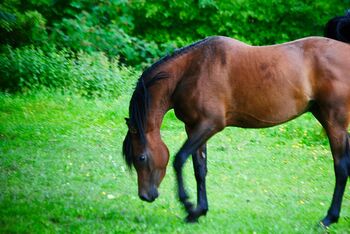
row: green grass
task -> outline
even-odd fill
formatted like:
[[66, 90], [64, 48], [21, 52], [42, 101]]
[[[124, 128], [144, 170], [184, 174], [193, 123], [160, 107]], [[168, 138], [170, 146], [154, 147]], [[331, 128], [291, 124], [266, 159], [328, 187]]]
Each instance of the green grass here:
[[[21, 232], [32, 233], [72, 232], [77, 233], [292, 233], [324, 233], [317, 225], [319, 220], [324, 216], [330, 203], [334, 182], [332, 161], [327, 140], [319, 124], [308, 114], [287, 124], [268, 129], [252, 130], [233, 128], [228, 128], [211, 139], [208, 146], [208, 166], [207, 187], [209, 203], [209, 211], [206, 217], [200, 218], [199, 224], [187, 224], [183, 222], [185, 213], [176, 197], [175, 180], [172, 168], [168, 166], [168, 173], [160, 188], [160, 197], [152, 204], [142, 202], [138, 197], [135, 171], [129, 172], [121, 156], [121, 148], [126, 129], [124, 121], [127, 111], [129, 96], [123, 96], [117, 100], [103, 99], [89, 99], [65, 95], [40, 92], [32, 95], [0, 95], [0, 232], [5, 233]], [[185, 139], [183, 127], [171, 111], [165, 118], [162, 130], [162, 135], [173, 157]], [[348, 233], [350, 229], [350, 190], [348, 185], [344, 198], [340, 222], [329, 229], [330, 233]], [[193, 199], [196, 191], [190, 160], [186, 163], [185, 174], [187, 188]]]

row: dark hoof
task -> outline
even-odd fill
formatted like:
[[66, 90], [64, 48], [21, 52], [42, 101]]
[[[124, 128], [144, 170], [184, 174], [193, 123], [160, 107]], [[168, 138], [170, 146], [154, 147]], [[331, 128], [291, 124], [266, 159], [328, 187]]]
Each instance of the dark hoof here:
[[329, 227], [329, 225], [327, 226], [322, 222], [324, 221], [320, 221], [319, 224], [319, 226], [322, 230], [327, 231], [328, 231]]
[[324, 218], [320, 223], [320, 224], [323, 228], [324, 229], [328, 229], [328, 228], [331, 224], [339, 222], [338, 221], [338, 217], [332, 217], [328, 216]]
[[189, 214], [185, 219], [186, 222], [189, 223], [198, 223], [198, 217], [194, 216], [193, 214]]
[[209, 209], [203, 209], [198, 207], [195, 209], [190, 209], [192, 210], [188, 211], [188, 215], [185, 220], [186, 220], [187, 223], [194, 223], [198, 222], [198, 220], [200, 216], [206, 215], [206, 214], [208, 210]]

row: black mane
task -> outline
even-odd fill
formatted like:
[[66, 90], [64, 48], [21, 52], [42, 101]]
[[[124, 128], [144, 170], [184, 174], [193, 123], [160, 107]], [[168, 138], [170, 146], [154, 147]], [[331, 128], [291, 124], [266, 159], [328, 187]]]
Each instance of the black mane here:
[[[145, 129], [146, 119], [151, 98], [149, 93], [148, 88], [158, 81], [162, 79], [168, 78], [170, 76], [165, 72], [161, 72], [155, 73], [156, 70], [160, 65], [165, 63], [196, 48], [214, 37], [209, 37], [202, 40], [196, 42], [188, 46], [175, 50], [173, 54], [165, 56], [152, 65], [147, 69], [143, 73], [137, 82], [136, 87], [133, 94], [130, 102], [129, 111], [129, 119], [127, 119], [127, 123], [129, 127], [129, 130], [124, 140], [123, 145], [123, 155], [127, 165], [131, 168], [133, 160], [133, 156], [131, 140], [131, 134], [130, 129], [134, 129], [136, 133], [139, 140], [140, 139], [141, 144], [146, 145]], [[153, 74], [156, 74], [151, 77], [149, 77]]]

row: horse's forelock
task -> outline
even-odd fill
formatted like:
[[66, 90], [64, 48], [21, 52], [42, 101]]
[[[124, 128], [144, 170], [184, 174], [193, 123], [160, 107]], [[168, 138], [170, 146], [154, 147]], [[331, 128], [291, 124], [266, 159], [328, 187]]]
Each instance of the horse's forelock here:
[[[145, 132], [144, 127], [145, 126], [148, 107], [149, 101], [149, 97], [147, 89], [143, 79], [141, 77], [138, 82], [135, 89], [130, 102], [129, 111], [129, 118], [127, 118], [127, 123], [128, 127], [133, 129], [135, 132], [132, 134], [136, 134], [142, 144], [146, 144]], [[129, 168], [133, 167], [132, 166], [133, 160], [133, 153], [131, 133], [129, 129], [123, 143], [123, 153], [124, 159]]]
[[123, 149], [122, 153], [124, 157], [124, 159], [128, 167], [131, 169], [132, 165], [133, 158], [132, 160], [132, 158], [133, 152], [131, 142], [131, 138], [129, 130], [124, 140], [123, 145]]

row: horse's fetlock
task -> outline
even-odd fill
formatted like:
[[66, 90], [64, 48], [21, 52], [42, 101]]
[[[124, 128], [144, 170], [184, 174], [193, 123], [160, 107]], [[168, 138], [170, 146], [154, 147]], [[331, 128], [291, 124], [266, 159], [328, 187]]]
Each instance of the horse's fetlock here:
[[202, 214], [205, 215], [207, 214], [208, 210], [208, 208], [202, 208]]
[[339, 212], [335, 212], [329, 211], [328, 210], [327, 215], [325, 219], [326, 220], [330, 223], [337, 223], [339, 219]]
[[188, 200], [188, 196], [186, 194], [184, 195], [179, 195], [179, 200], [184, 203]]
[[193, 213], [194, 206], [191, 202], [187, 201], [184, 201], [183, 203], [186, 211], [190, 214], [191, 213]]

